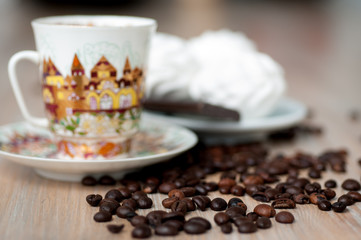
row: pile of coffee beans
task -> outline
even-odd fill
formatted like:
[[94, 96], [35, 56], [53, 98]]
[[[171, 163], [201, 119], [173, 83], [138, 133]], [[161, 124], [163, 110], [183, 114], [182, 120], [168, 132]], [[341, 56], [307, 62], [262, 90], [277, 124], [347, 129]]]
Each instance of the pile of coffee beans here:
[[[211, 223], [206, 219], [199, 217], [187, 218], [188, 213], [194, 211], [215, 211], [214, 222], [224, 234], [232, 233], [234, 227], [241, 233], [252, 233], [260, 229], [267, 229], [273, 227], [270, 218], [274, 217], [276, 222], [284, 224], [289, 224], [295, 221], [293, 214], [284, 209], [295, 209], [297, 205], [313, 204], [321, 211], [333, 211], [337, 213], [343, 212], [348, 206], [361, 201], [360, 182], [355, 179], [346, 179], [341, 185], [343, 189], [349, 192], [336, 198], [336, 192], [332, 189], [337, 187], [337, 182], [332, 179], [327, 180], [323, 187], [316, 180], [322, 178], [322, 173], [328, 169], [335, 172], [345, 172], [347, 154], [346, 150], [328, 151], [316, 156], [300, 152], [290, 156], [279, 154], [273, 157], [269, 156], [267, 148], [261, 144], [257, 143], [233, 146], [224, 146], [210, 147], [198, 146], [186, 153], [170, 161], [145, 168], [141, 171], [129, 174], [120, 180], [121, 187], [110, 189], [103, 197], [98, 194], [91, 194], [86, 197], [86, 201], [90, 206], [99, 208], [93, 219], [98, 222], [108, 222], [113, 219], [113, 215], [128, 220], [134, 228], [131, 233], [133, 238], [147, 238], [154, 234], [161, 236], [174, 236], [183, 231], [188, 234], [204, 234], [211, 228]], [[137, 209], [151, 209], [154, 201], [147, 194], [160, 193], [166, 195], [161, 204], [165, 210], [154, 210], [143, 216], [139, 215]], [[91, 177], [85, 177], [82, 182], [85, 186], [104, 185], [114, 185], [117, 181], [109, 176], [104, 176], [97, 180]], [[240, 197], [246, 194], [260, 203], [250, 212], [245, 202]], [[209, 199], [209, 193], [217, 191], [221, 194], [229, 194], [235, 196], [228, 201], [220, 197]], [[125, 225], [108, 225], [108, 230], [113, 233], [120, 233]], [[216, 173], [220, 174], [219, 180], [215, 182], [206, 180], [206, 176]], [[308, 171], [308, 178], [300, 177], [300, 171]], [[280, 177], [285, 177], [285, 181], [280, 182]]]

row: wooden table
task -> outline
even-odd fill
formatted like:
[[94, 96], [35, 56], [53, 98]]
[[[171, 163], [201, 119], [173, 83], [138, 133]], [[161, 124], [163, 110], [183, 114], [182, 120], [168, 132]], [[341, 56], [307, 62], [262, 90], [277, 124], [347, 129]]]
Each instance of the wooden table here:
[[[357, 15], [360, 6], [344, 1], [343, 5], [333, 2], [328, 5], [311, 4], [284, 6], [272, 3], [254, 4], [232, 1], [222, 4], [218, 1], [200, 2], [198, 6], [193, 6], [190, 1], [176, 1], [168, 4], [164, 1], [156, 1], [152, 4], [145, 4], [137, 8], [133, 6], [116, 9], [100, 9], [104, 13], [138, 15], [154, 17], [159, 20], [160, 30], [187, 37], [197, 35], [204, 29], [224, 26], [243, 31], [257, 43], [261, 50], [270, 54], [285, 68], [289, 85], [288, 95], [305, 102], [316, 113], [312, 121], [324, 127], [324, 134], [318, 137], [312, 136], [301, 138], [292, 143], [272, 146], [272, 153], [283, 152], [290, 155], [298, 150], [317, 154], [327, 149], [347, 148], [349, 152], [347, 174], [324, 173], [321, 183], [330, 178], [335, 178], [340, 186], [345, 178], [351, 177], [360, 180], [361, 167], [356, 164], [361, 154], [361, 120], [354, 122], [349, 119], [349, 112], [353, 109], [361, 109], [360, 52], [359, 43], [361, 39], [357, 24], [361, 18]], [[123, 223], [127, 226], [120, 235], [114, 235], [108, 232], [104, 223], [95, 223], [92, 218], [96, 210], [85, 202], [86, 195], [93, 193], [105, 194], [109, 187], [84, 187], [77, 183], [64, 183], [44, 179], [36, 175], [31, 169], [0, 159], [0, 239], [129, 239], [131, 228], [126, 220], [115, 217], [113, 223]], [[208, 218], [214, 227], [206, 234], [198, 236], [190, 236], [183, 232], [175, 239], [328, 239], [359, 239], [361, 232], [361, 202], [348, 208], [346, 212], [339, 214], [319, 211], [314, 205], [298, 206], [292, 212], [297, 220], [291, 225], [278, 224], [272, 218], [273, 228], [252, 234], [239, 234], [236, 230], [230, 235], [223, 235], [213, 221], [214, 212], [210, 210], [205, 212], [198, 211], [191, 213], [189, 217], [197, 215]], [[6, 7], [0, 8], [0, 13], [4, 21], [0, 21], [1, 26], [7, 34], [2, 34], [0, 48], [3, 54], [0, 59], [2, 88], [0, 94], [1, 102], [6, 104], [0, 119], [1, 125], [22, 119], [8, 85], [6, 73], [6, 63], [11, 54], [24, 48], [33, 48], [31, 30], [26, 22], [37, 16], [79, 12], [96, 13], [90, 9], [74, 8], [70, 11], [63, 8], [35, 7], [31, 5], [20, 7], [10, 4]], [[24, 77], [30, 75], [30, 83], [25, 83], [31, 108], [39, 114], [39, 92], [34, 71], [31, 66], [25, 66]], [[160, 202], [165, 196], [155, 193], [152, 198], [155, 203], [153, 209], [162, 209]], [[242, 197], [251, 211], [258, 202], [246, 196]], [[344, 193], [339, 186], [336, 191], [338, 195]], [[153, 239], [169, 239], [162, 237], [153, 236]], [[220, 193], [211, 193], [211, 199]], [[218, 179], [217, 174], [208, 179]], [[142, 215], [149, 210], [138, 211]], [[223, 195], [227, 200], [232, 196]]]

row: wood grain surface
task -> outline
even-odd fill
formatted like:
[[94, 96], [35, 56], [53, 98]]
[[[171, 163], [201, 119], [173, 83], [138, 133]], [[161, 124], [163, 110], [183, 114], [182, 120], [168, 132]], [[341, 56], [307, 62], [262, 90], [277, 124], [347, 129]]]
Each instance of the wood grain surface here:
[[[359, 17], [360, 4], [348, 0], [342, 1], [300, 1], [305, 3], [290, 6], [282, 1], [258, 1], [254, 4], [237, 1], [204, 1], [195, 5], [190, 1], [151, 1], [135, 6], [90, 9], [79, 6], [70, 8], [39, 5], [32, 5], [27, 1], [9, 1], [1, 0], [0, 4], [1, 28], [3, 33], [0, 37], [0, 82], [2, 86], [0, 90], [0, 101], [6, 106], [0, 116], [0, 124], [22, 120], [7, 80], [6, 67], [9, 57], [17, 51], [34, 48], [29, 21], [38, 16], [62, 14], [87, 13], [139, 15], [156, 18], [159, 22], [160, 30], [188, 37], [196, 35], [206, 29], [216, 29], [222, 27], [227, 27], [244, 32], [257, 43], [260, 49], [275, 58], [285, 68], [288, 85], [288, 95], [302, 101], [314, 111], [313, 123], [321, 125], [324, 129], [324, 135], [299, 138], [293, 142], [269, 146], [272, 154], [281, 153], [291, 154], [299, 150], [317, 154], [327, 149], [345, 148], [349, 150], [347, 173], [339, 174], [330, 172], [324, 173], [321, 183], [330, 178], [336, 179], [340, 186], [343, 180], [350, 177], [360, 180], [361, 167], [356, 162], [361, 156], [361, 121], [350, 121], [349, 114], [352, 109], [361, 110], [360, 49], [361, 35], [359, 29], [360, 15]], [[97, 209], [90, 207], [84, 199], [90, 193], [104, 194], [110, 187], [85, 187], [78, 183], [65, 183], [44, 179], [36, 175], [32, 169], [0, 159], [0, 239], [131, 239], [130, 232], [132, 228], [127, 221], [114, 216], [112, 223], [122, 223], [126, 225], [121, 234], [113, 235], [106, 228], [107, 223], [96, 223], [92, 218]], [[279, 224], [272, 219], [273, 228], [250, 234], [241, 234], [236, 231], [229, 235], [223, 235], [213, 221], [214, 212], [210, 210], [203, 212], [198, 211], [190, 213], [187, 217], [198, 215], [209, 219], [214, 227], [204, 235], [195, 236], [187, 235], [182, 231], [176, 238], [160, 237], [153, 235], [152, 239], [263, 239], [271, 240], [284, 239], [323, 239], [332, 240], [361, 239], [361, 202], [347, 208], [346, 213], [320, 212], [315, 205], [297, 205], [297, 209], [291, 210], [295, 217], [295, 223], [290, 225]], [[23, 69], [19, 75], [27, 79], [23, 86], [31, 110], [37, 114], [41, 113], [40, 91], [36, 73], [32, 65], [22, 65]], [[161, 200], [166, 196], [158, 194], [152, 194], [154, 209], [162, 209]], [[258, 203], [246, 196], [242, 198], [250, 211]], [[336, 190], [338, 196], [344, 192], [339, 186]], [[210, 194], [211, 198], [219, 196], [219, 192]], [[207, 178], [217, 180], [219, 176], [214, 175]], [[141, 215], [151, 210], [140, 210]], [[228, 200], [231, 195], [221, 195]]]

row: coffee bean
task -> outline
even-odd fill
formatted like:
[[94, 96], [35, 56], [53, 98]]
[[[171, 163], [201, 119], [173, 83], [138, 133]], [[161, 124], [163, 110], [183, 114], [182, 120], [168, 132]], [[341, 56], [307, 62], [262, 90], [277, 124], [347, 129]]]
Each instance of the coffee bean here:
[[260, 185], [264, 183], [264, 182], [263, 178], [258, 175], [250, 175], [248, 176], [243, 179], [243, 183], [246, 185]]
[[269, 218], [264, 217], [260, 217], [256, 220], [256, 224], [258, 228], [265, 229], [269, 228], [273, 225], [272, 224]]
[[144, 224], [147, 224], [148, 222], [147, 218], [144, 216], [134, 216], [133, 219], [132, 217], [130, 222], [132, 226], [136, 226]]
[[345, 204], [342, 202], [336, 202], [332, 204], [332, 210], [335, 212], [339, 212], [337, 213], [343, 212], [346, 208], [347, 207], [346, 204]]
[[160, 193], [167, 194], [171, 191], [171, 190], [176, 189], [176, 185], [174, 183], [168, 182], [164, 182], [166, 183], [161, 183], [163, 184], [159, 185], [158, 189]]
[[97, 180], [94, 177], [90, 176], [85, 176], [82, 180], [82, 182], [81, 180], [82, 185], [87, 186], [95, 186], [97, 184]]
[[253, 192], [251, 196], [251, 197], [257, 201], [264, 202], [269, 202], [269, 197], [268, 199], [267, 195], [263, 192], [256, 191], [258, 192]]
[[248, 214], [247, 212], [247, 216], [246, 214], [247, 218], [248, 218], [252, 221], [254, 222], [259, 218], [258, 214], [257, 214], [254, 212], [249, 212]]
[[169, 225], [174, 227], [179, 231], [181, 231], [183, 228], [184, 222], [183, 222], [176, 220], [168, 220], [162, 225]]
[[245, 192], [245, 190], [242, 186], [238, 185], [234, 185], [230, 190], [230, 193], [236, 196], [244, 196]]
[[224, 187], [229, 189], [235, 185], [236, 185], [236, 183], [234, 179], [228, 178], [224, 178], [220, 180], [218, 184], [219, 188], [220, 188]]
[[186, 214], [187, 210], [187, 204], [183, 201], [179, 201], [181, 200], [174, 202], [171, 206], [172, 213], [173, 212], [183, 212], [181, 213]]
[[101, 185], [115, 185], [116, 183], [115, 179], [113, 177], [106, 175], [105, 175], [101, 177], [98, 182]]
[[150, 227], [144, 224], [143, 225], [139, 225], [135, 227], [132, 231], [132, 237], [137, 238], [149, 238], [152, 234]]
[[355, 191], [351, 191], [346, 194], [351, 197], [354, 201], [355, 202], [361, 202], [361, 193]]
[[91, 206], [95, 207], [98, 206], [102, 199], [102, 196], [98, 194], [91, 194], [87, 196], [86, 199], [87, 203]]
[[124, 199], [122, 195], [118, 189], [113, 189], [111, 190], [110, 190], [106, 193], [105, 198], [108, 198], [116, 200], [117, 202], [121, 202]]
[[170, 213], [166, 213], [162, 218], [162, 223], [166, 222], [170, 220], [175, 220], [179, 221], [184, 222], [185, 220], [184, 214], [181, 212], [168, 212]]
[[156, 193], [158, 188], [158, 185], [152, 184], [147, 183], [147, 185], [146, 183], [143, 187], [143, 192], [148, 193], [146, 194], [152, 193]]
[[230, 194], [231, 188], [232, 187], [224, 186], [223, 187], [219, 187], [219, 189], [218, 189], [221, 194]]
[[94, 215], [93, 219], [97, 222], [107, 222], [112, 220], [112, 214], [108, 213], [110, 212], [100, 211], [102, 212], [98, 212]]
[[298, 194], [293, 196], [293, 201], [294, 199], [295, 203], [300, 204], [308, 204], [310, 201], [308, 196], [304, 194]]
[[316, 193], [312, 193], [309, 198], [311, 203], [317, 205], [319, 201], [323, 200], [327, 200], [327, 198], [322, 194]]
[[141, 198], [143, 197], [147, 197], [147, 194], [145, 192], [141, 191], [137, 191], [133, 193], [132, 192], [132, 196], [131, 198], [136, 201], [137, 201]]
[[186, 222], [191, 223], [196, 223], [201, 224], [204, 228], [208, 230], [209, 229], [211, 229], [211, 224], [207, 219], [200, 217], [194, 217], [192, 218], [191, 218]]
[[101, 204], [99, 208], [99, 211], [102, 211], [100, 212], [104, 211], [109, 213], [113, 215], [115, 214], [116, 210], [119, 206], [119, 204], [117, 205], [110, 203], [103, 203], [105, 204]]
[[148, 209], [152, 207], [153, 203], [152, 199], [146, 196], [142, 196], [144, 197], [139, 198], [137, 202], [138, 207], [141, 209]]
[[288, 193], [292, 195], [295, 195], [299, 194], [304, 193], [303, 189], [299, 187], [293, 186], [291, 186], [286, 189], [286, 193]]
[[239, 198], [231, 198], [228, 202], [228, 209], [229, 207], [238, 206], [239, 203], [243, 203], [243, 201]]
[[161, 224], [163, 225], [158, 225], [155, 229], [155, 233], [156, 235], [165, 236], [174, 236], [178, 234], [178, 229], [176, 227], [169, 225]]
[[245, 223], [243, 222], [253, 222], [250, 218], [243, 216], [239, 216], [232, 218], [233, 223], [238, 227], [243, 224]]
[[181, 188], [186, 186], [186, 180], [182, 178], [179, 178], [175, 180], [174, 181], [173, 183], [175, 184], [176, 188]]
[[185, 199], [179, 200], [185, 202], [187, 206], [187, 210], [188, 212], [190, 211], [194, 211], [196, 210], [196, 206], [192, 199], [187, 198], [183, 198]]
[[274, 200], [277, 194], [281, 194], [280, 193], [278, 190], [274, 188], [269, 188], [271, 189], [267, 189], [265, 192], [265, 194], [269, 199], [270, 200]]
[[129, 219], [137, 215], [132, 208], [125, 206], [120, 206], [122, 207], [118, 207], [116, 211], [116, 215], [120, 218], [125, 218]]
[[346, 179], [342, 184], [342, 188], [346, 190], [353, 191], [357, 191], [361, 190], [361, 186], [359, 182], [353, 179]]
[[205, 211], [208, 207], [210, 203], [210, 199], [208, 197], [204, 196], [196, 196], [192, 198], [192, 199], [195, 204], [201, 211]]
[[282, 223], [289, 224], [294, 222], [294, 217], [290, 212], [284, 211], [280, 211], [282, 212], [277, 213], [275, 217], [275, 220], [280, 223]]
[[218, 190], [218, 184], [214, 182], [208, 182], [204, 184], [205, 187], [208, 192], [212, 192]]
[[193, 187], [182, 187], [182, 188], [178, 190], [182, 191], [185, 197], [190, 197], [195, 195], [196, 191], [197, 190]]
[[152, 211], [147, 214], [146, 217], [149, 223], [152, 227], [155, 227], [161, 224], [162, 223], [162, 219], [163, 217], [167, 212], [160, 210], [154, 210], [156, 211]]
[[186, 222], [183, 227], [184, 231], [189, 234], [202, 234], [206, 232], [207, 230], [202, 224], [195, 222], [194, 223], [190, 222]]
[[174, 189], [172, 190], [168, 193], [168, 195], [171, 199], [173, 197], [177, 197], [179, 199], [183, 199], [185, 196], [185, 194], [183, 193], [184, 192], [178, 189]]
[[123, 187], [118, 189], [124, 199], [128, 199], [132, 197], [132, 192], [127, 188]]
[[322, 200], [317, 203], [319, 204], [317, 204], [319, 209], [323, 211], [330, 211], [331, 209], [331, 203], [327, 200]]
[[165, 198], [162, 202], [163, 207], [166, 208], [171, 208], [172, 204], [180, 200], [179, 199], [178, 197], [172, 197], [170, 198]]
[[341, 195], [338, 199], [338, 202], [342, 202], [347, 206], [353, 205], [354, 203], [353, 198], [350, 196], [346, 194], [343, 194], [345, 195]]
[[266, 204], [260, 204], [256, 206], [253, 211], [260, 216], [267, 217], [269, 218], [275, 216], [276, 212], [274, 208]]
[[310, 181], [306, 178], [298, 178], [292, 185], [303, 189], [305, 188], [307, 184], [310, 184]]
[[308, 176], [313, 179], [317, 179], [321, 178], [321, 171], [317, 170], [319, 169], [311, 168], [308, 173]]
[[246, 211], [242, 208], [238, 206], [233, 206], [229, 208], [228, 208], [225, 213], [231, 218], [242, 216], [245, 216], [246, 215]]
[[137, 202], [133, 199], [125, 199], [124, 201], [123, 199], [122, 206], [126, 206], [132, 208], [134, 210], [135, 210], [139, 207], [138, 206]]
[[140, 184], [136, 181], [128, 181], [126, 185], [126, 186], [132, 194], [133, 193], [134, 193], [140, 190], [141, 188]]
[[109, 225], [107, 225], [107, 229], [112, 233], [116, 234], [120, 232], [124, 228], [124, 224], [119, 225], [111, 224]]
[[276, 209], [292, 209], [296, 207], [295, 202], [293, 200], [286, 198], [281, 198], [274, 200], [272, 203], [272, 207]]
[[196, 194], [201, 195], [207, 195], [208, 193], [208, 192], [204, 185], [199, 184], [195, 186], [196, 192]]
[[211, 201], [210, 206], [210, 208], [214, 211], [222, 211], [226, 209], [227, 207], [227, 203], [224, 199], [220, 198], [215, 198]]
[[228, 234], [232, 232], [233, 230], [232, 225], [229, 221], [228, 223], [223, 224], [220, 226], [221, 228], [222, 233]]
[[326, 188], [336, 188], [337, 186], [337, 182], [335, 180], [329, 179], [331, 180], [327, 180], [324, 185]]
[[306, 184], [305, 188], [304, 188], [307, 193], [308, 194], [310, 195], [311, 194], [318, 191], [320, 188], [318, 188], [318, 186], [314, 184], [309, 183], [307, 184]]
[[239, 226], [238, 227], [238, 231], [241, 233], [252, 233], [257, 231], [257, 226], [252, 222], [245, 222]]
[[214, 220], [217, 225], [222, 225], [229, 222], [230, 220], [229, 214], [228, 216], [227, 214], [223, 212], [220, 212], [218, 213], [214, 216]]

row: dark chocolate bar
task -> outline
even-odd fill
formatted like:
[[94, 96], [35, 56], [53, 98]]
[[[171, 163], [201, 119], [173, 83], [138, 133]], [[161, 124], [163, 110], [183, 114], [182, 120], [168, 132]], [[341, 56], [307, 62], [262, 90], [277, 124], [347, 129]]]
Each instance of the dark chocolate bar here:
[[182, 114], [206, 117], [212, 119], [234, 121], [240, 121], [240, 114], [236, 111], [225, 108], [218, 106], [202, 102], [187, 102], [175, 101], [157, 100], [149, 99], [144, 102], [144, 108], [147, 110], [156, 111], [168, 114]]

